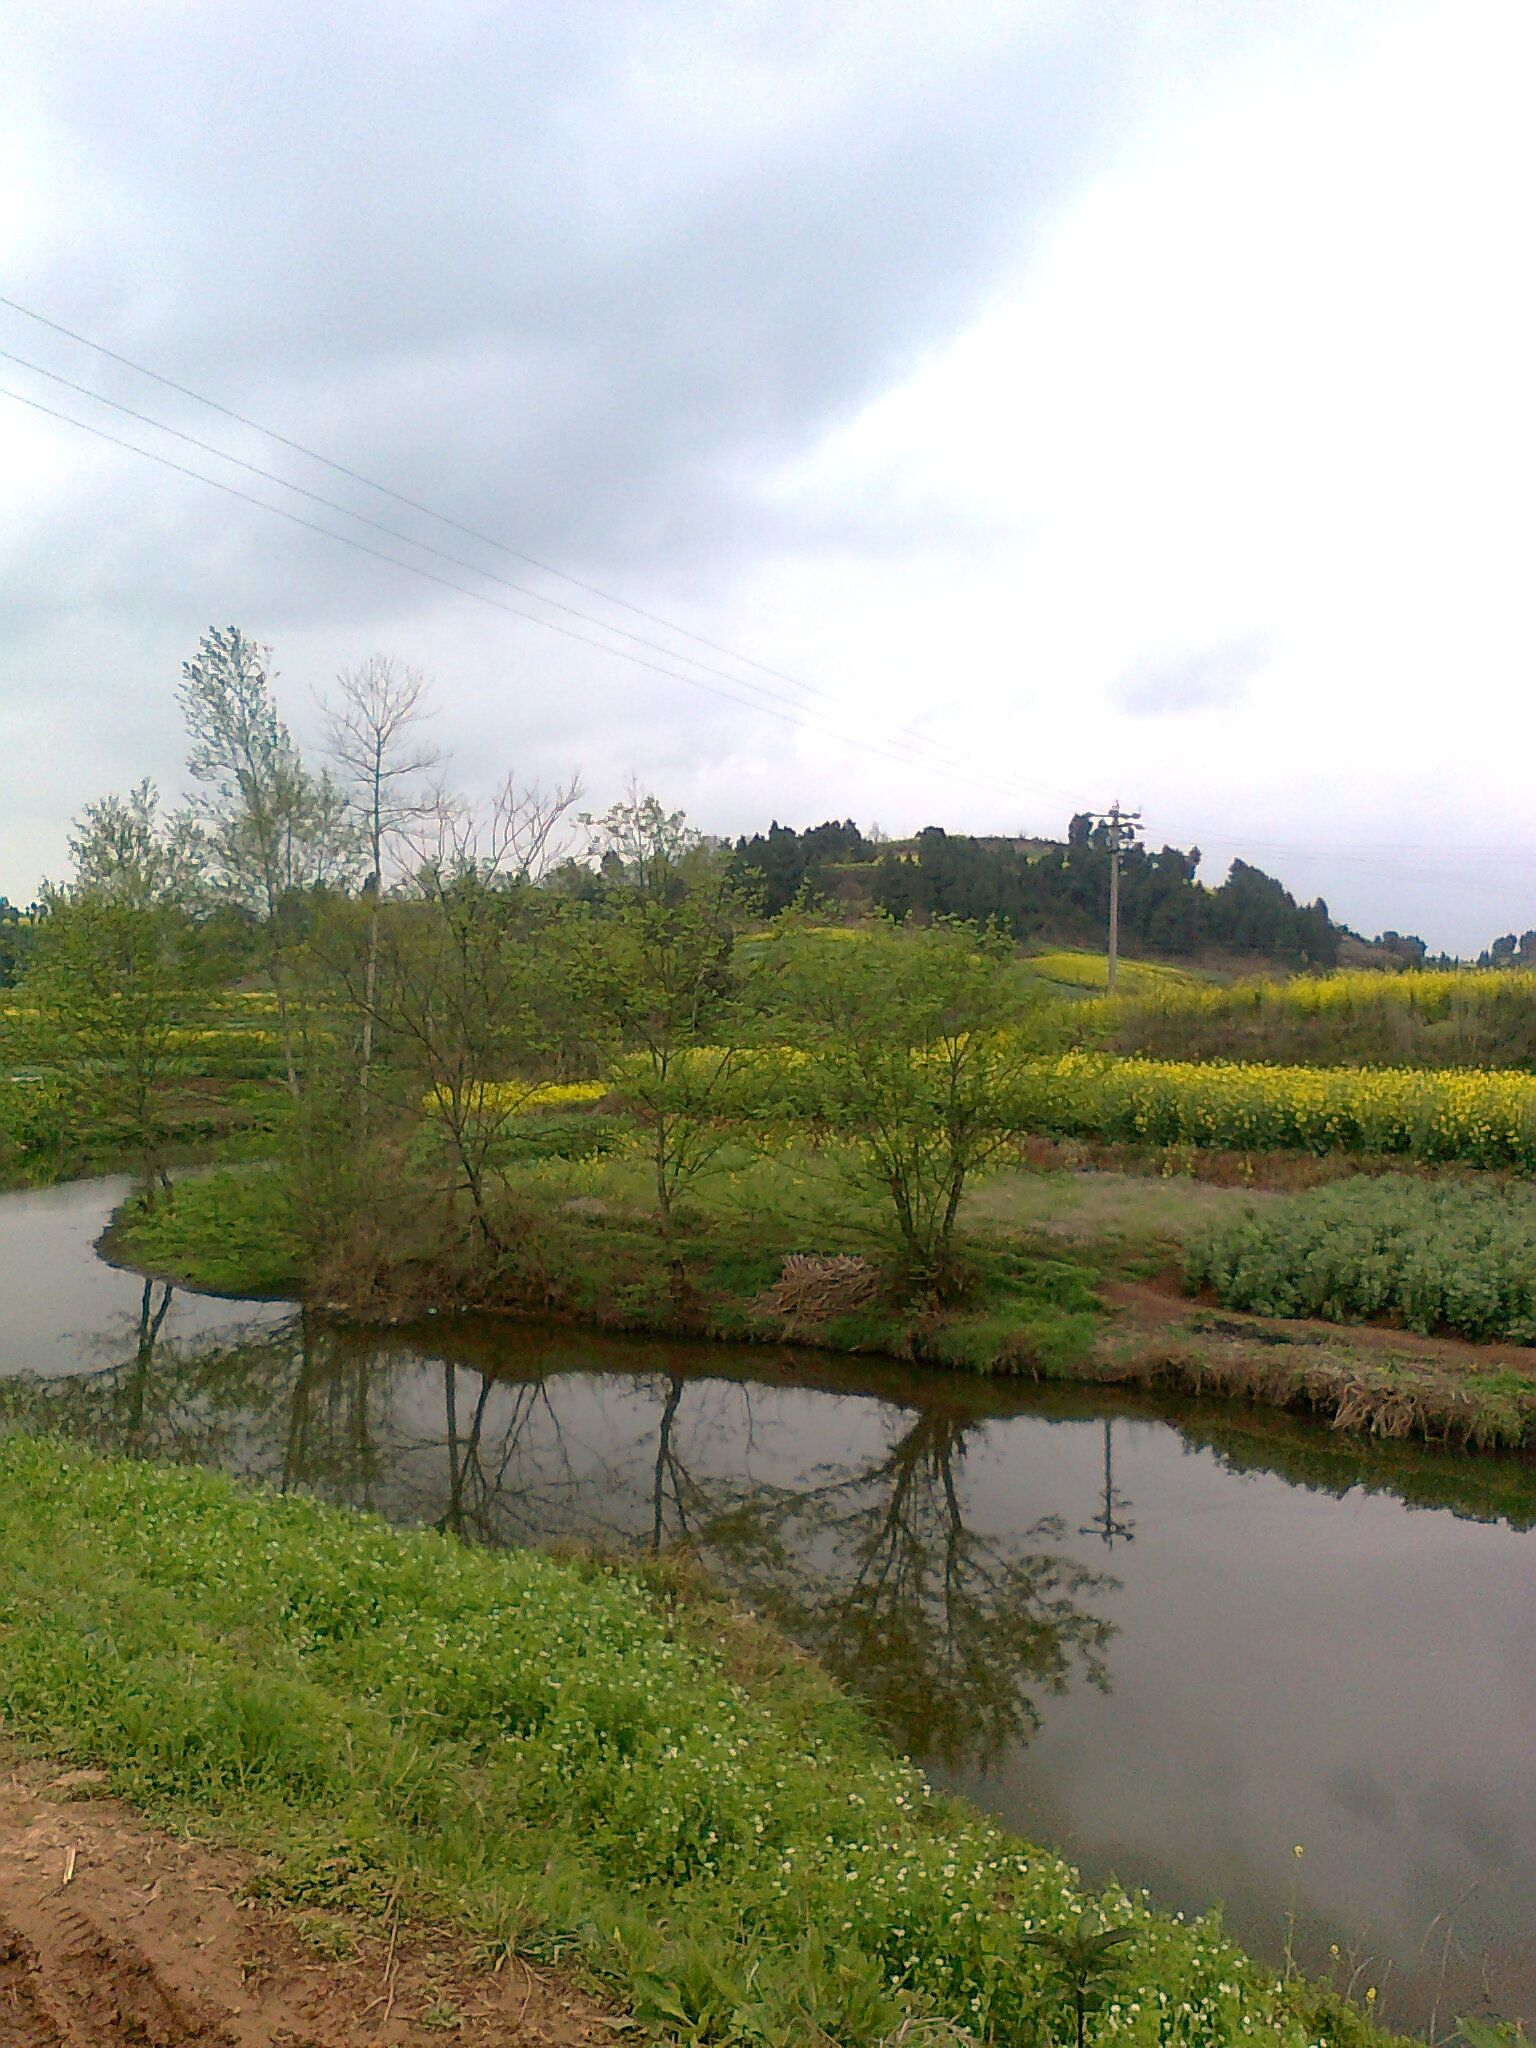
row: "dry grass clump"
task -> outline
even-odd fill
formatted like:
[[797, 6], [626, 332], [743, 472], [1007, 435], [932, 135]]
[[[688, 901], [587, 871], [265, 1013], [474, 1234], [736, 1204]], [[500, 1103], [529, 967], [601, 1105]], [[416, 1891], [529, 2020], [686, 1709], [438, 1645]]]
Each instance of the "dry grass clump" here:
[[756, 1307], [801, 1323], [827, 1321], [871, 1305], [882, 1287], [879, 1272], [867, 1259], [852, 1255], [824, 1255], [792, 1254], [785, 1259], [778, 1282], [759, 1297]]
[[1471, 1374], [1449, 1371], [1433, 1360], [1398, 1357], [1377, 1364], [1329, 1345], [1263, 1342], [1192, 1331], [1141, 1346], [1134, 1354], [1102, 1359], [1102, 1376], [1110, 1382], [1173, 1390], [1199, 1397], [1213, 1396], [1314, 1415], [1338, 1432], [1389, 1440], [1418, 1439], [1485, 1450], [1518, 1449], [1536, 1437], [1536, 1380], [1493, 1370]]

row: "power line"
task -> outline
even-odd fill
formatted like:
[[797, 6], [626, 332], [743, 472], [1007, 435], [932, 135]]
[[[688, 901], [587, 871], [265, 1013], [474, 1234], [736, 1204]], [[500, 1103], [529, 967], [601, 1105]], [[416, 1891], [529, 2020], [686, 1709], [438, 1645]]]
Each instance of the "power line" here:
[[373, 546], [353, 536], [340, 533], [226, 483], [1, 385], [0, 396], [92, 435], [311, 532], [340, 543], [384, 563], [664, 677], [684, 683], [817, 736], [831, 739], [906, 768], [919, 767], [934, 775], [1017, 800], [1020, 790], [958, 771], [928, 758], [897, 755], [870, 741], [823, 726], [812, 726], [789, 710], [756, 702], [715, 685], [548, 619]]
[[[0, 349], [0, 360], [6, 360], [92, 401], [185, 443], [324, 508], [480, 577], [653, 651], [679, 659], [747, 689], [758, 690], [762, 687], [665, 645], [642, 637], [464, 559], [397, 528], [309, 489], [170, 424], [95, 391], [11, 351]], [[762, 692], [778, 701], [776, 693]]]
[[[786, 702], [780, 693], [667, 645], [646, 638], [476, 564], [294, 482], [170, 424], [95, 391], [11, 351], [0, 349], [0, 357], [92, 401], [233, 465], [284, 490], [476, 576], [480, 576], [540, 604], [672, 660], [680, 660], [780, 706]], [[888, 732], [883, 736], [886, 746], [896, 748], [915, 765], [943, 770], [943, 757], [969, 781], [965, 759], [953, 748], [937, 747], [930, 741]], [[1068, 800], [1064, 794], [1019, 782], [976, 781], [976, 785], [1022, 798], [1046, 794]], [[84, 428], [87, 424], [58, 413], [57, 417]], [[840, 702], [829, 692], [817, 692], [835, 706]], [[536, 623], [551, 626], [551, 622], [526, 613]], [[609, 652], [623, 654], [623, 650], [610, 647]], [[131, 449], [135, 444], [120, 442]]]
[[[487, 534], [350, 467], [276, 430], [99, 342], [1, 293], [0, 304], [131, 370], [291, 450], [356, 483], [476, 541], [619, 608], [665, 630], [835, 705], [841, 701], [834, 693], [714, 641], [596, 585], [578, 578], [493, 536]], [[611, 625], [516, 584], [508, 585], [516, 591], [596, 625], [601, 629], [635, 639], [638, 644], [689, 662], [748, 689], [762, 689], [745, 677], [731, 675], [676, 649], [663, 647]], [[224, 458], [353, 518], [466, 569], [505, 582], [492, 572], [478, 569], [454, 556], [444, 556], [442, 551], [341, 506], [240, 461], [236, 456]], [[208, 445], [180, 432], [78, 386], [45, 369], [40, 373], [104, 404], [109, 405], [206, 449]], [[1017, 793], [1067, 802], [1076, 801], [1069, 793], [1020, 778]], [[933, 748], [948, 755], [964, 771], [964, 759], [954, 749], [929, 741], [910, 742], [890, 735], [898, 746]], [[984, 782], [975, 786], [1003, 789], [1004, 785]], [[2, 350], [8, 361], [25, 361]], [[772, 691], [762, 693], [781, 702]], [[23, 364], [35, 370], [37, 365]]]
[[[903, 766], [920, 766], [946, 779], [1014, 798], [1046, 799], [1077, 807], [1073, 793], [1025, 778], [998, 781], [968, 773], [963, 754], [941, 742], [887, 732], [884, 745], [809, 724], [782, 708], [786, 700], [760, 684], [580, 610], [330, 499], [6, 350], [0, 357], [321, 506], [460, 569], [674, 661], [680, 661], [768, 700], [762, 705], [498, 600], [297, 516], [16, 393], [2, 390], [1, 394], [366, 554], [663, 676], [688, 683], [724, 699]], [[365, 488], [527, 566], [673, 634], [835, 706], [842, 701], [833, 692], [709, 638], [421, 502], [2, 293], [1, 305]], [[1372, 855], [1360, 850], [1241, 838], [1241, 844], [1256, 853], [1402, 873], [1401, 864], [1380, 857], [1393, 849], [1375, 841]], [[1418, 853], [1499, 854], [1505, 849], [1406, 843], [1399, 849]], [[1240, 843], [1236, 834], [1215, 833], [1216, 842]]]

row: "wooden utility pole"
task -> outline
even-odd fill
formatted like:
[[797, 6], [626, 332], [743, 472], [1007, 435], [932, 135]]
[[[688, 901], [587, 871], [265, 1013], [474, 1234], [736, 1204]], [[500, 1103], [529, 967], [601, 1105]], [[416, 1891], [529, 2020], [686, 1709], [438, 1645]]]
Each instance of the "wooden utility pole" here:
[[1113, 995], [1116, 986], [1118, 957], [1119, 892], [1120, 863], [1123, 850], [1133, 844], [1140, 827], [1141, 812], [1125, 812], [1117, 798], [1106, 813], [1095, 814], [1095, 820], [1107, 827], [1111, 861], [1106, 992]]

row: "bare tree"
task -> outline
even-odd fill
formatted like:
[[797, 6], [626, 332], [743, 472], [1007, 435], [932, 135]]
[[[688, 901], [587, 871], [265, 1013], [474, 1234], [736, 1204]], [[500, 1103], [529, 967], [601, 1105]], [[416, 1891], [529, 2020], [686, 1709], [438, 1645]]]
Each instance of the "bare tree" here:
[[432, 809], [433, 799], [422, 789], [422, 779], [442, 763], [442, 753], [418, 742], [416, 728], [435, 713], [426, 696], [428, 685], [423, 673], [388, 656], [377, 653], [355, 668], [339, 672], [340, 702], [323, 701], [330, 751], [361, 824], [368, 858], [368, 874], [375, 894], [383, 892], [386, 854], [405, 839], [411, 826]]
[[359, 1082], [363, 1135], [367, 1134], [369, 1088], [373, 1057], [380, 920], [387, 856], [434, 807], [420, 780], [441, 764], [442, 754], [418, 742], [416, 727], [433, 712], [423, 700], [428, 685], [421, 672], [380, 653], [338, 676], [339, 704], [321, 703], [327, 719], [330, 753], [358, 819], [368, 859], [365, 890], [369, 898]]
[[409, 835], [419, 877], [428, 874], [473, 874], [494, 885], [540, 882], [572, 850], [571, 811], [583, 792], [577, 772], [546, 791], [536, 783], [521, 783], [510, 770], [488, 803], [477, 806], [466, 799], [441, 793], [418, 813], [421, 822]]

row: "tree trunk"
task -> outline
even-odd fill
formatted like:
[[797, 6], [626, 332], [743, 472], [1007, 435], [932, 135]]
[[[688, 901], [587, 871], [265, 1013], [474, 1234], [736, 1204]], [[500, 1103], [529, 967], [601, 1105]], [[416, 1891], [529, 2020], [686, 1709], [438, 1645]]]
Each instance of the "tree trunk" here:
[[670, 1239], [672, 1232], [672, 1199], [667, 1173], [667, 1148], [665, 1122], [658, 1121], [654, 1155], [659, 1229], [663, 1239]]
[[362, 1140], [366, 1143], [369, 1129], [370, 1083], [374, 1038], [374, 1015], [376, 999], [380, 915], [377, 882], [370, 909], [367, 958], [365, 968], [365, 992], [360, 1073], [360, 1132]]

